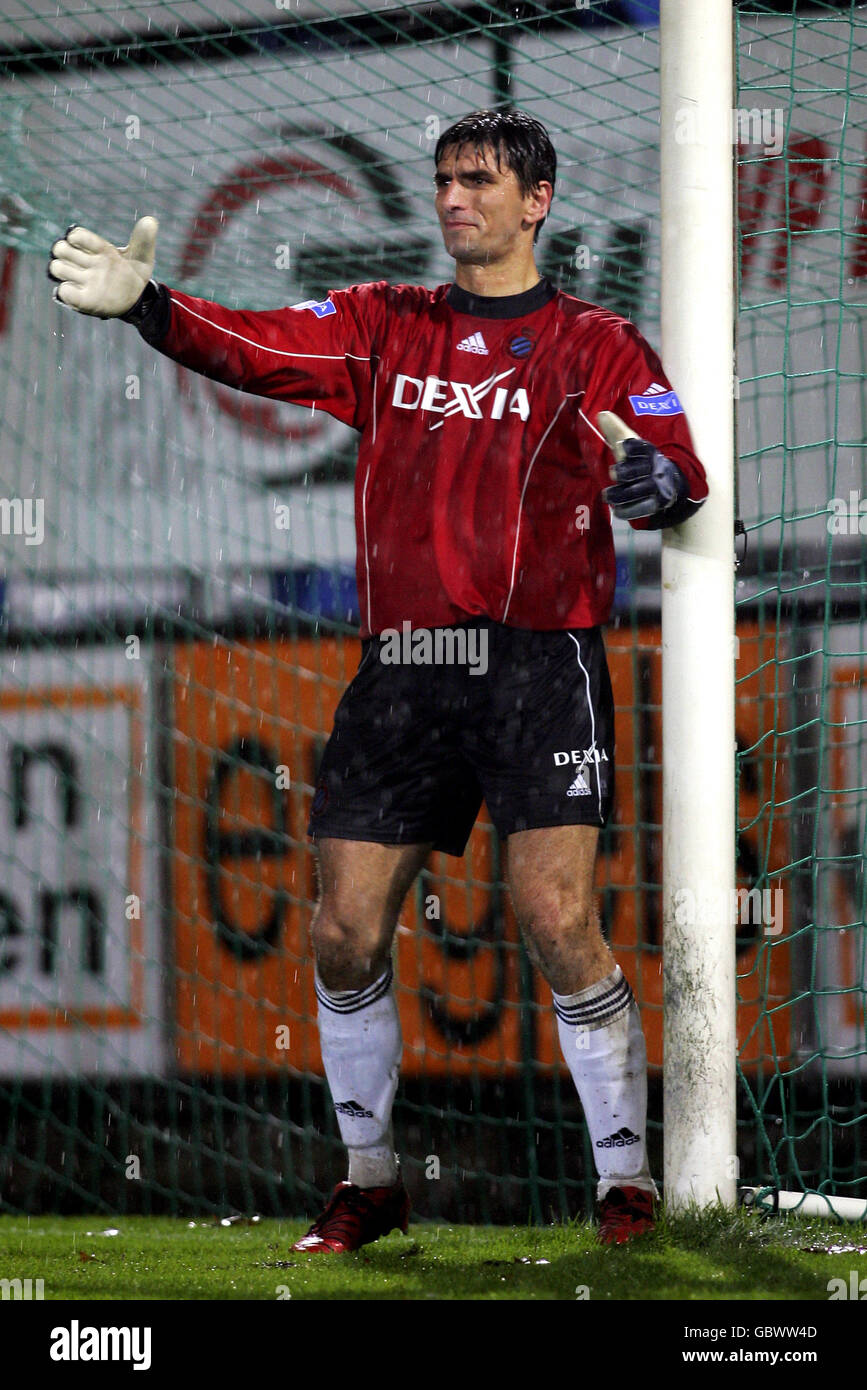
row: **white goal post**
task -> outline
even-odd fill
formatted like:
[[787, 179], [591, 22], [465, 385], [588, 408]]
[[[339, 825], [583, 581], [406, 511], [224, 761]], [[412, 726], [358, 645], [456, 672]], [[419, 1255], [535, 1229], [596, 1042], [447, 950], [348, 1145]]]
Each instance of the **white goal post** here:
[[735, 1114], [736, 1054], [735, 999], [735, 937], [731, 906], [735, 884], [734, 552], [734, 286], [733, 13], [731, 0], [661, 0], [660, 103], [662, 270], [662, 357], [681, 397], [709, 480], [709, 500], [693, 519], [662, 534], [663, 748], [664, 1096], [664, 1180], [666, 1201], [673, 1209], [736, 1202], [737, 1172]]
[[852, 1222], [867, 1222], [867, 1199], [816, 1193], [789, 1191], [770, 1188], [747, 1187], [740, 1190], [744, 1207], [764, 1213], [778, 1214], [782, 1213]]

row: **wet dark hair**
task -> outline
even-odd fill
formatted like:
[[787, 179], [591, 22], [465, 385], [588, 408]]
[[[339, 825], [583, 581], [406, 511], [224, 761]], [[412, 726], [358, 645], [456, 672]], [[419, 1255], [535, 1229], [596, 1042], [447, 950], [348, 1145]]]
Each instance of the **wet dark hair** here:
[[[495, 152], [498, 170], [504, 161], [515, 174], [522, 197], [532, 193], [542, 181], [549, 181], [554, 188], [556, 177], [556, 154], [545, 127], [537, 120], [523, 111], [506, 107], [497, 109], [481, 109], [464, 116], [441, 135], [436, 145], [434, 159], [438, 165], [445, 149], [470, 143], [477, 154], [483, 154], [485, 147], [491, 147]], [[536, 242], [546, 217], [536, 225], [533, 237]]]

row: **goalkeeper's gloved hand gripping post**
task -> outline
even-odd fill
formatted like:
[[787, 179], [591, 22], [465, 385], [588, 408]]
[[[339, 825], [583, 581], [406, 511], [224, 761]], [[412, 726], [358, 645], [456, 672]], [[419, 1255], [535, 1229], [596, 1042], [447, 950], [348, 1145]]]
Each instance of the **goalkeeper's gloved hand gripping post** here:
[[604, 490], [603, 497], [618, 518], [629, 521], [641, 518], [656, 518], [665, 526], [680, 520], [681, 505], [689, 497], [689, 484], [678, 466], [655, 448], [650, 442], [642, 439], [613, 412], [605, 411], [598, 414], [597, 423], [615, 457], [615, 463], [610, 472], [615, 484]]
[[155, 217], [145, 216], [135, 224], [127, 247], [118, 247], [82, 226], [71, 226], [64, 237], [52, 245], [48, 271], [48, 277], [58, 285], [52, 296], [56, 301], [81, 313], [103, 319], [124, 317], [136, 306], [151, 282], [155, 260], [155, 247], [158, 225]]

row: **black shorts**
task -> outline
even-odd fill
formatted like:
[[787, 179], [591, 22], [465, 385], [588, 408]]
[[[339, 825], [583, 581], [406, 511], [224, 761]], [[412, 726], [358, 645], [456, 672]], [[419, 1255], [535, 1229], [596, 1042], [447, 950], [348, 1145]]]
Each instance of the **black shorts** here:
[[614, 782], [614, 715], [611, 685], [600, 628], [543, 632], [509, 628], [482, 617], [454, 628], [427, 630], [427, 650], [419, 630], [405, 632], [399, 642], [384, 635], [363, 640], [360, 664], [336, 711], [333, 731], [324, 752], [308, 825], [309, 835], [391, 844], [428, 843], [450, 855], [462, 855], [483, 799], [498, 833], [504, 837], [521, 830], [569, 824], [604, 825], [610, 816]]

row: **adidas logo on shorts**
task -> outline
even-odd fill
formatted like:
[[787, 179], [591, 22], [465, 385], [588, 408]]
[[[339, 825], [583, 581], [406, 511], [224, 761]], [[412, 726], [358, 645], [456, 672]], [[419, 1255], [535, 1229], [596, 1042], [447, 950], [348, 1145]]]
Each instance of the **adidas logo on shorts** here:
[[590, 788], [584, 775], [583, 771], [579, 770], [574, 780], [567, 790], [566, 795], [572, 797], [590, 795]]

